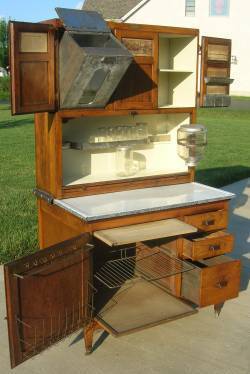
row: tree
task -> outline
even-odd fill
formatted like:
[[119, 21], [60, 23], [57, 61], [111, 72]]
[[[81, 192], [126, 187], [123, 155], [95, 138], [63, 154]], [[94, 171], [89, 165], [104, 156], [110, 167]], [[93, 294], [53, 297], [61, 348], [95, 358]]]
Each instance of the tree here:
[[1, 18], [0, 21], [0, 67], [4, 67], [5, 68], [9, 65], [8, 58], [8, 22], [3, 18]]

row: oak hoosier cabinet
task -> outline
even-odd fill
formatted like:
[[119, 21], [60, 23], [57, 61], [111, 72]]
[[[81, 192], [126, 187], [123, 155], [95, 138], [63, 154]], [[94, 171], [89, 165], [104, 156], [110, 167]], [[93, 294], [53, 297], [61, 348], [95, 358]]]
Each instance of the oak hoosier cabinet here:
[[[10, 47], [13, 114], [35, 112], [36, 162], [36, 190], [38, 205], [40, 251], [5, 265], [5, 278], [11, 366], [14, 367], [71, 333], [83, 328], [87, 354], [91, 352], [94, 329], [101, 328], [114, 335], [118, 336], [196, 313], [199, 307], [214, 305], [217, 312], [225, 301], [238, 296], [240, 277], [240, 262], [225, 255], [233, 250], [233, 236], [226, 231], [228, 223], [228, 205], [232, 194], [194, 182], [194, 166], [201, 156], [206, 144], [206, 132], [203, 126], [193, 125], [196, 120], [196, 99], [199, 45], [199, 30], [192, 29], [105, 22], [98, 13], [62, 9], [58, 9], [59, 19], [36, 23], [10, 22]], [[216, 66], [213, 74], [207, 63], [210, 78], [220, 67]], [[209, 89], [202, 91], [208, 103]], [[219, 51], [217, 38], [214, 50]]]

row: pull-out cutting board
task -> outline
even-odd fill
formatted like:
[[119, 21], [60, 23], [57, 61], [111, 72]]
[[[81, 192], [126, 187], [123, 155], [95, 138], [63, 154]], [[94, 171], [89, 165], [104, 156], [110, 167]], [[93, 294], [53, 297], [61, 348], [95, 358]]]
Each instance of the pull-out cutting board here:
[[125, 226], [117, 228], [95, 231], [93, 234], [94, 236], [110, 246], [116, 246], [138, 242], [162, 238], [171, 237], [180, 235], [197, 232], [197, 228], [190, 225], [177, 219], [167, 219], [163, 220], [140, 224]]

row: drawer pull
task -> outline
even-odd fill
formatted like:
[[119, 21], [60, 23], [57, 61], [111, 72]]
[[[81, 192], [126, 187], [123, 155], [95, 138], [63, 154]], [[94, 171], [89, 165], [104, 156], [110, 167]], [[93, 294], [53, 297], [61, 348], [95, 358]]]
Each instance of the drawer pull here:
[[213, 219], [208, 220], [210, 219], [203, 221], [203, 223], [202, 224], [206, 226], [210, 226], [215, 224], [215, 220]]
[[227, 287], [228, 283], [228, 281], [227, 280], [223, 280], [221, 281], [217, 283], [216, 282], [216, 287], [221, 289]]
[[210, 251], [216, 251], [221, 249], [220, 245], [210, 245], [209, 248]]

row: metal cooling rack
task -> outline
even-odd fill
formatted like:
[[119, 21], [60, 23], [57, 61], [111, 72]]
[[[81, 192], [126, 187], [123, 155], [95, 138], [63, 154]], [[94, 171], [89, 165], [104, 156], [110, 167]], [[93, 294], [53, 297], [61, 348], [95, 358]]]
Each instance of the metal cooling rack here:
[[117, 288], [122, 286], [126, 282], [132, 282], [139, 278], [142, 278], [149, 281], [154, 281], [188, 271], [193, 270], [193, 266], [177, 258], [172, 257], [166, 254], [159, 248], [158, 251], [138, 259], [138, 256], [124, 256], [124, 250], [121, 258], [107, 261], [95, 274], [94, 277], [109, 288]]

